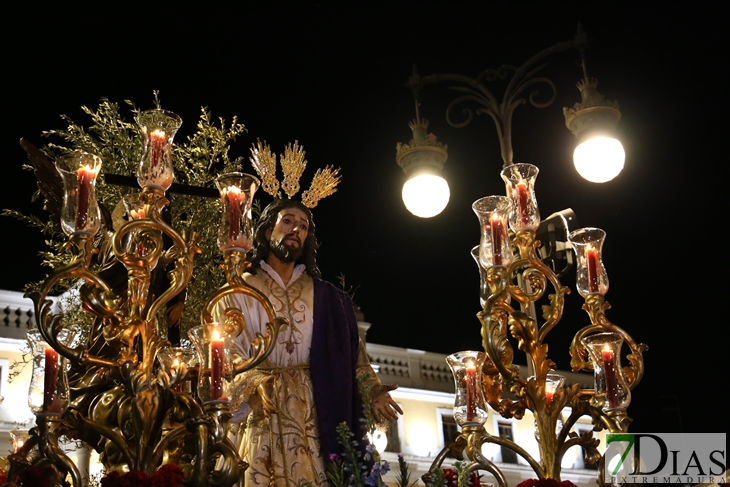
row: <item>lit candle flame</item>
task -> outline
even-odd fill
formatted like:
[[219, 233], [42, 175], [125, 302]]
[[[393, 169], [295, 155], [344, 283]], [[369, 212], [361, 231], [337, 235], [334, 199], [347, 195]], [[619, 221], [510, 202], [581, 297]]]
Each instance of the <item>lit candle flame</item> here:
[[91, 175], [95, 176], [98, 172], [99, 168], [93, 168], [87, 164], [85, 164], [79, 168], [79, 171], [83, 171]]

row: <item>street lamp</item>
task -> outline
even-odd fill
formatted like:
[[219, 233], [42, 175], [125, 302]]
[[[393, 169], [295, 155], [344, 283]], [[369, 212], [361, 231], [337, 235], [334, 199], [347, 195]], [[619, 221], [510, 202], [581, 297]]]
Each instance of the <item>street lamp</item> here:
[[448, 183], [440, 174], [444, 163], [447, 159], [447, 146], [437, 141], [435, 135], [427, 133], [428, 121], [418, 117], [409, 124], [413, 132], [413, 139], [407, 144], [397, 144], [397, 161], [408, 178], [403, 187], [402, 196], [406, 208], [417, 217], [429, 218], [440, 214], [448, 203], [450, 195]]
[[578, 82], [577, 86], [581, 93], [582, 100], [572, 108], [564, 108], [566, 125], [580, 141], [574, 152], [574, 164], [579, 174], [588, 181], [599, 183], [606, 182], [617, 176], [624, 166], [625, 154], [622, 143], [612, 136], [621, 115], [617, 102], [606, 100], [597, 90], [598, 80], [587, 76], [584, 63], [584, 79]]
[[402, 191], [402, 198], [407, 209], [416, 216], [423, 218], [429, 218], [440, 214], [448, 203], [450, 195], [448, 184], [441, 174], [444, 164], [448, 157], [447, 146], [437, 140], [436, 136], [427, 132], [429, 122], [425, 119], [420, 118], [419, 105], [420, 107], [418, 75], [414, 65], [414, 71], [409, 80], [409, 84], [412, 88], [415, 99], [416, 118], [409, 123], [413, 136], [409, 143], [397, 143], [396, 150], [397, 154], [396, 159], [398, 164], [403, 170], [407, 178]]
[[[446, 119], [452, 127], [461, 128], [469, 124], [475, 112], [468, 106], [461, 111], [467, 118], [457, 121], [452, 116], [454, 109], [465, 103], [477, 103], [476, 113], [490, 115], [495, 122], [505, 168], [513, 164], [513, 152], [511, 138], [512, 118], [515, 108], [528, 102], [539, 109], [550, 106], [556, 98], [556, 87], [550, 79], [536, 75], [545, 65], [533, 66], [539, 61], [551, 54], [574, 48], [580, 51], [584, 77], [578, 84], [582, 99], [571, 108], [564, 108], [566, 125], [576, 136], [580, 143], [574, 153], [574, 163], [580, 175], [591, 182], [604, 182], [613, 179], [623, 168], [625, 156], [622, 144], [612, 135], [621, 116], [618, 103], [607, 100], [597, 90], [598, 80], [587, 75], [584, 51], [589, 39], [578, 25], [578, 32], [572, 41], [561, 42], [538, 53], [518, 68], [508, 65], [484, 71], [476, 78], [452, 74], [436, 74], [420, 77], [415, 67], [406, 85], [412, 90], [416, 100], [416, 119], [409, 124], [413, 132], [413, 139], [407, 144], [397, 143], [397, 162], [403, 169], [408, 179], [402, 189], [405, 206], [416, 216], [431, 217], [443, 210], [448, 202], [448, 185], [439, 174], [447, 157], [447, 147], [438, 141], [435, 135], [427, 133], [428, 122], [419, 116], [420, 91], [424, 85], [446, 81], [457, 83], [451, 88], [461, 94], [447, 106]], [[510, 78], [501, 102], [484, 83]], [[544, 83], [553, 91], [548, 100], [543, 102], [537, 100], [538, 92], [532, 87]]]

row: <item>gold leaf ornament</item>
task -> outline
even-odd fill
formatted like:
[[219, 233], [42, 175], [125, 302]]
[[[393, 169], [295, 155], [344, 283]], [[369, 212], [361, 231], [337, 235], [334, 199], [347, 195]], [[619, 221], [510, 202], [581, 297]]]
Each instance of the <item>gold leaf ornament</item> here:
[[339, 168], [335, 169], [331, 166], [327, 166], [323, 169], [318, 169], [313, 178], [310, 188], [303, 193], [302, 198], [302, 203], [309, 208], [313, 208], [317, 205], [318, 201], [336, 192], [339, 183], [341, 178], [339, 174]]
[[[249, 159], [262, 181], [262, 189], [275, 198], [279, 197], [277, 193], [280, 186], [291, 200], [300, 190], [300, 179], [307, 164], [303, 147], [296, 141], [287, 145], [279, 160], [284, 177], [280, 184], [276, 176], [276, 157], [265, 142], [258, 141], [251, 149], [252, 157]], [[309, 189], [302, 194], [302, 203], [309, 208], [314, 208], [320, 200], [334, 193], [341, 179], [339, 171], [331, 166], [327, 166], [316, 171]]]
[[251, 149], [251, 154], [250, 161], [253, 167], [261, 179], [262, 183], [262, 189], [272, 196], [276, 197], [279, 189], [279, 182], [276, 175], [276, 157], [270, 149], [269, 145], [264, 141], [263, 143], [257, 139], [257, 143]]
[[305, 159], [305, 152], [296, 140], [293, 146], [291, 143], [286, 146], [284, 153], [280, 157], [280, 161], [284, 177], [281, 186], [290, 199], [297, 194], [300, 188], [299, 181], [307, 163]]

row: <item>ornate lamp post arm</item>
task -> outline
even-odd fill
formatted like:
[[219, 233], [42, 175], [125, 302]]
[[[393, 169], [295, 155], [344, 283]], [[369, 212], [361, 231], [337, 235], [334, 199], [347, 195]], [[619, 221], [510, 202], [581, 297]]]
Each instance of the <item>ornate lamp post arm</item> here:
[[[470, 107], [463, 107], [462, 114], [467, 118], [456, 122], [453, 111], [463, 103], [472, 102], [479, 106], [476, 110], [476, 114], [488, 114], [494, 120], [501, 149], [503, 167], [513, 164], [512, 133], [512, 118], [514, 110], [528, 101], [536, 108], [544, 108], [549, 106], [556, 100], [556, 85], [549, 79], [536, 74], [547, 65], [533, 66], [547, 56], [586, 44], [586, 35], [579, 32], [573, 40], [561, 42], [543, 50], [530, 58], [519, 68], [509, 65], [504, 65], [496, 69], [486, 69], [476, 78], [453, 74], [434, 74], [422, 77], [418, 75], [415, 69], [407, 84], [415, 93], [419, 92], [423, 85], [444, 82], [458, 83], [450, 89], [462, 93], [450, 103], [446, 111], [447, 123], [456, 128], [466, 127], [472, 120], [474, 113]], [[503, 80], [511, 77], [501, 101], [500, 101], [484, 83]], [[535, 89], [526, 96], [525, 91], [532, 86], [545, 83], [551, 90], [551, 96], [545, 101], [538, 101], [539, 91]]]

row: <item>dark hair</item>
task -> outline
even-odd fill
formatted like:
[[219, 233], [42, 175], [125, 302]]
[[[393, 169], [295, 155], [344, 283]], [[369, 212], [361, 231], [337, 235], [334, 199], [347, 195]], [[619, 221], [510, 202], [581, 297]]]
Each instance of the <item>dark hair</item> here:
[[282, 210], [289, 208], [296, 208], [304, 212], [308, 219], [308, 233], [303, 245], [303, 252], [300, 258], [296, 262], [296, 264], [304, 264], [307, 272], [311, 277], [321, 278], [321, 273], [316, 264], [316, 259], [317, 249], [319, 245], [316, 240], [315, 231], [315, 226], [311, 211], [299, 201], [288, 199], [276, 199], [263, 210], [260, 216], [254, 232], [254, 244], [249, 259], [255, 269], [259, 265], [261, 260], [266, 260], [270, 251], [270, 244], [266, 234], [269, 229], [273, 229], [276, 223], [278, 214]]

